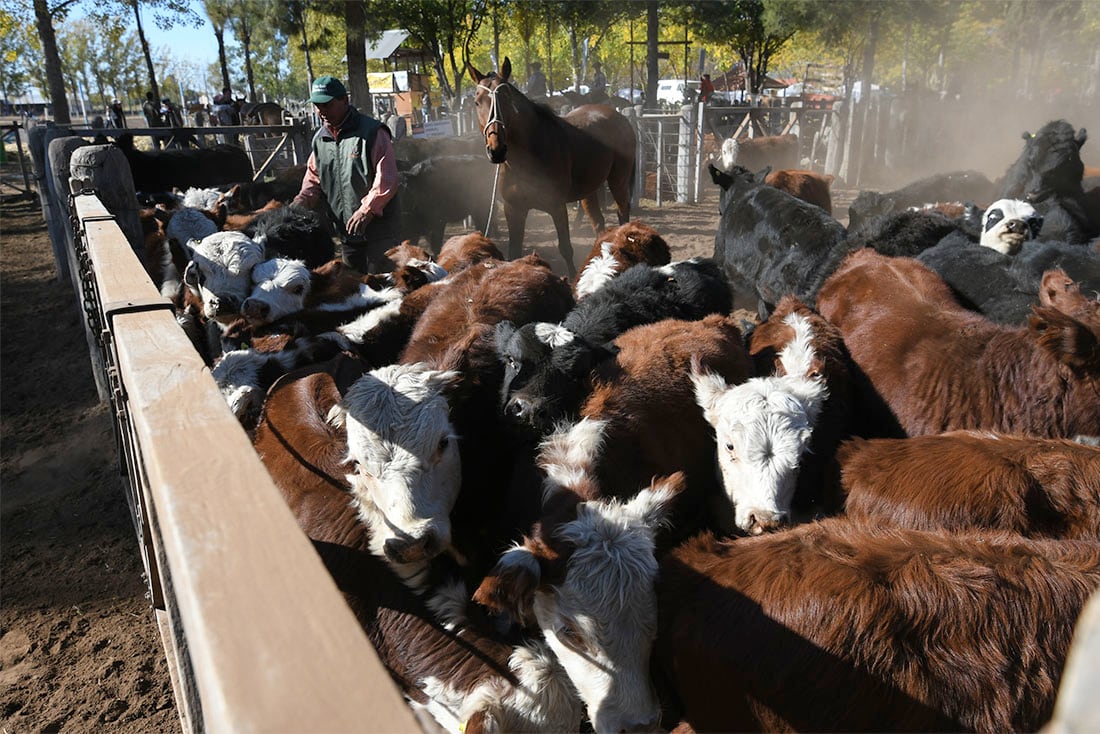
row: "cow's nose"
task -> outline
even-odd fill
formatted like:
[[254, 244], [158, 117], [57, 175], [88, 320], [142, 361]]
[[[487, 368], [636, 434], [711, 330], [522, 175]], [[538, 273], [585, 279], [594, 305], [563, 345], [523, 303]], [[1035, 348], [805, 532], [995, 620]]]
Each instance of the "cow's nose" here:
[[511, 417], [516, 419], [523, 420], [529, 419], [533, 412], [533, 407], [531, 403], [524, 398], [516, 397], [512, 397], [508, 402], [505, 409], [506, 414]]
[[387, 559], [395, 563], [410, 563], [430, 559], [437, 555], [440, 549], [438, 540], [434, 532], [430, 531], [419, 537], [400, 537], [387, 539], [384, 544], [383, 550]]
[[1006, 223], [1005, 228], [1009, 233], [1020, 234], [1025, 234], [1029, 230], [1025, 221], [1018, 219], [1013, 219]]
[[751, 535], [758, 535], [763, 533], [786, 525], [789, 521], [789, 513], [783, 512], [774, 512], [766, 510], [754, 510], [748, 514], [748, 529]]
[[263, 301], [256, 299], [250, 298], [245, 300], [242, 306], [242, 314], [248, 319], [252, 321], [266, 321], [270, 313], [270, 305]]

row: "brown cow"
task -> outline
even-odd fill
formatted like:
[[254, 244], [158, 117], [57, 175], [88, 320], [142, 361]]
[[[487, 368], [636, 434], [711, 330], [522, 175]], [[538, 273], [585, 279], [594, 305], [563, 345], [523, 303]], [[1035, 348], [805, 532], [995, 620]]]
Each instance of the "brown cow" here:
[[663, 558], [658, 578], [659, 628], [654, 655], [660, 683], [667, 686], [670, 725], [682, 720], [698, 731], [1036, 731], [1050, 718], [1078, 612], [1100, 583], [1100, 544], [1086, 541], [1036, 541], [1005, 533], [963, 535], [872, 527], [840, 518], [801, 526], [786, 532], [724, 542], [703, 535]]
[[779, 169], [771, 171], [765, 178], [765, 184], [769, 185], [784, 191], [802, 200], [820, 207], [831, 215], [832, 209], [830, 186], [835, 177], [828, 174], [819, 174], [815, 172], [806, 170]]
[[741, 139], [729, 138], [722, 143], [721, 168], [728, 172], [735, 164], [753, 172], [769, 167], [773, 170], [788, 169], [797, 169], [799, 165], [799, 141], [797, 136], [793, 134], [776, 136], [768, 136]]
[[915, 529], [1001, 529], [1032, 537], [1100, 539], [1100, 448], [1068, 441], [963, 431], [904, 439], [852, 440], [839, 451], [846, 497], [846, 515], [855, 518], [869, 518]]
[[[385, 561], [368, 528], [360, 521], [345, 480], [347, 448], [344, 433], [326, 417], [341, 398], [341, 390], [363, 373], [363, 366], [345, 358], [285, 377], [272, 388], [253, 444], [302, 529], [307, 534], [393, 678], [416, 709], [430, 714], [446, 731], [576, 731], [583, 716], [581, 705], [559, 665], [542, 642], [507, 643], [485, 626], [477, 624], [476, 607], [471, 618], [466, 615], [466, 596], [457, 585], [454, 594], [440, 578], [432, 578], [421, 595], [414, 593]], [[446, 580], [450, 575], [445, 563], [437, 563], [430, 571]]]
[[435, 261], [449, 273], [453, 274], [482, 261], [488, 259], [504, 260], [504, 256], [493, 242], [482, 234], [474, 232], [451, 237], [443, 245]]
[[655, 266], [669, 264], [671, 257], [668, 244], [653, 228], [637, 222], [629, 222], [605, 231], [598, 236], [593, 247], [579, 270], [573, 285], [574, 295], [578, 300], [598, 289], [609, 280], [633, 265], [643, 263]]
[[1027, 329], [999, 325], [960, 306], [943, 280], [923, 264], [910, 258], [889, 258], [867, 249], [853, 252], [821, 288], [817, 303], [820, 314], [839, 327], [852, 358], [874, 388], [860, 397], [867, 401], [884, 400], [897, 424], [891, 427], [883, 415], [868, 417], [878, 424], [859, 434], [885, 436], [929, 434], [969, 428], [1053, 438], [1100, 434], [1100, 302], [1090, 300], [1066, 285], [1067, 277], [1060, 271], [1047, 271]]

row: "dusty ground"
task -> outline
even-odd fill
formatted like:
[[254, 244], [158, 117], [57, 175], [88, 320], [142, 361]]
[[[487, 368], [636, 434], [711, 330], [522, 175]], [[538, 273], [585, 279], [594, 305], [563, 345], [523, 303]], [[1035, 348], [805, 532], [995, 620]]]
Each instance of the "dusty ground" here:
[[136, 538], [121, 484], [109, 411], [98, 401], [72, 286], [57, 281], [45, 226], [36, 201], [0, 204], [0, 570], [0, 728], [3, 732], [167, 732], [180, 731], [167, 669], [146, 591]]
[[[168, 671], [147, 593], [135, 536], [118, 469], [110, 411], [98, 401], [80, 319], [70, 285], [57, 280], [45, 226], [37, 201], [6, 201], [0, 207], [0, 570], [0, 732], [179, 732]], [[712, 253], [718, 218], [716, 188], [708, 184], [700, 205], [668, 204], [659, 209], [646, 199], [634, 218], [655, 228], [668, 239], [675, 259]], [[532, 212], [528, 224], [528, 243], [563, 274], [549, 216]], [[572, 228], [578, 264], [595, 239], [586, 221]]]

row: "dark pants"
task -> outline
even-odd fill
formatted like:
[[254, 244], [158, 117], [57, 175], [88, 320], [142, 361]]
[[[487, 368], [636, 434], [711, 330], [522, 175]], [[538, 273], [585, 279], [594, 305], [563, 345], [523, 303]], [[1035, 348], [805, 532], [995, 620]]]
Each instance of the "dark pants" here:
[[364, 274], [393, 272], [395, 264], [384, 254], [391, 248], [397, 245], [399, 241], [394, 237], [369, 241], [350, 239], [344, 241], [341, 246], [341, 259], [347, 265]]

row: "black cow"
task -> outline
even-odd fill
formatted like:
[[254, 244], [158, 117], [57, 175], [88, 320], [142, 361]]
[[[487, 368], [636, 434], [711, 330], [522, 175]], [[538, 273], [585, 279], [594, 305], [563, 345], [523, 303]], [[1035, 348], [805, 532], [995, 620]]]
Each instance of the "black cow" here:
[[472, 217], [479, 232], [485, 232], [493, 196], [495, 166], [489, 163], [484, 155], [437, 156], [420, 162], [400, 174], [400, 193], [402, 209], [402, 238], [414, 240], [422, 235], [427, 237], [434, 251], [438, 253], [443, 243], [445, 226], [450, 222], [461, 222], [468, 216]]
[[893, 191], [885, 193], [862, 191], [849, 207], [849, 231], [853, 233], [859, 230], [874, 217], [902, 211], [910, 207], [917, 207], [940, 202], [972, 202], [984, 207], [993, 199], [994, 185], [982, 174], [976, 171], [958, 171], [926, 177]]
[[1027, 240], [1016, 255], [1009, 256], [991, 248], [977, 245], [964, 236], [957, 234], [948, 237], [935, 246], [924, 251], [917, 258], [936, 272], [950, 287], [962, 305], [979, 312], [994, 322], [1015, 326], [1023, 326], [1031, 312], [1031, 305], [1039, 302], [1039, 293], [1043, 271], [1061, 268], [1087, 293], [1100, 291], [1100, 254], [1091, 248], [1071, 243]]
[[1088, 137], [1085, 128], [1075, 131], [1065, 119], [1047, 122], [1035, 135], [1024, 131], [1025, 148], [999, 182], [999, 198], [1013, 198], [1029, 201], [1044, 218], [1040, 238], [1058, 240], [1081, 244], [1100, 234], [1100, 223], [1090, 211], [1082, 185], [1084, 165], [1079, 152]]
[[845, 228], [822, 209], [764, 183], [766, 172], [754, 174], [736, 165], [727, 172], [710, 165], [711, 179], [722, 188], [719, 207], [721, 216], [715, 242], [714, 258], [724, 270], [735, 296], [772, 307], [785, 295], [793, 295], [812, 307], [821, 284], [851, 249]]
[[590, 372], [613, 353], [612, 341], [630, 328], [671, 318], [693, 321], [712, 313], [727, 314], [731, 309], [731, 292], [716, 263], [708, 259], [694, 259], [659, 267], [637, 264], [578, 303], [560, 324], [533, 323], [518, 327], [507, 321], [496, 327], [496, 347], [506, 370], [500, 396], [505, 413], [520, 426], [543, 436], [559, 421], [575, 414], [588, 391]]
[[237, 146], [221, 144], [208, 148], [169, 149], [147, 152], [133, 148], [133, 135], [124, 133], [117, 138], [116, 145], [122, 150], [130, 166], [136, 192], [168, 192], [175, 188], [185, 190], [191, 187], [204, 188], [244, 181], [250, 181], [253, 176], [252, 164], [244, 150]]
[[850, 230], [849, 241], [853, 248], [871, 247], [882, 254], [892, 256], [915, 257], [921, 252], [934, 246], [946, 237], [955, 233], [960, 233], [977, 244], [980, 233], [981, 211], [969, 204], [963, 217], [951, 218], [935, 210], [907, 210], [873, 217], [857, 231]]
[[264, 246], [266, 259], [278, 257], [301, 260], [311, 269], [319, 267], [335, 258], [335, 247], [331, 229], [319, 213], [299, 206], [286, 206], [260, 212], [244, 232], [247, 236]]

